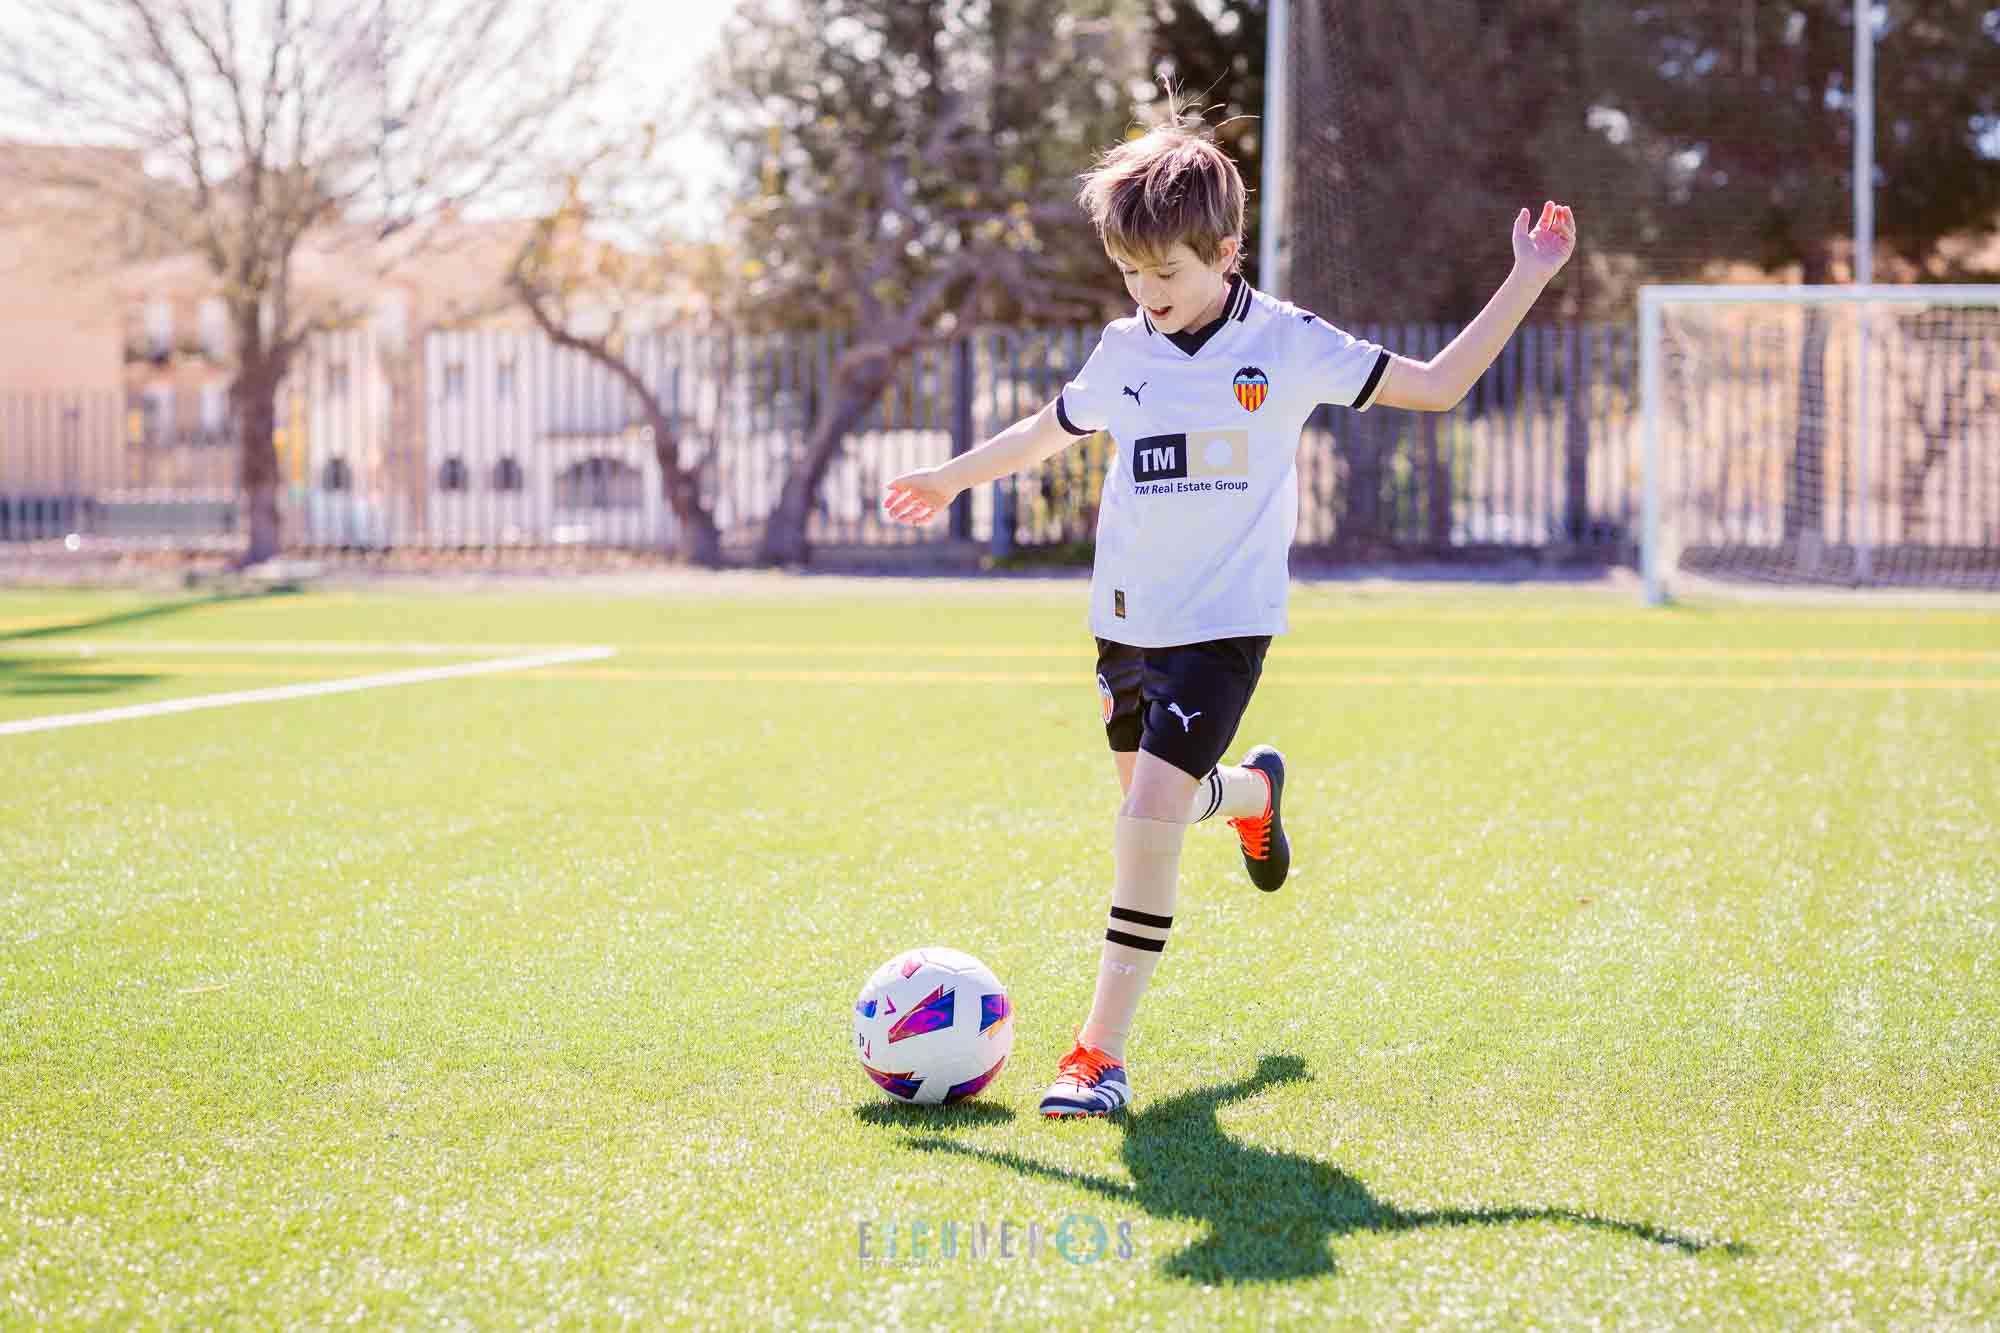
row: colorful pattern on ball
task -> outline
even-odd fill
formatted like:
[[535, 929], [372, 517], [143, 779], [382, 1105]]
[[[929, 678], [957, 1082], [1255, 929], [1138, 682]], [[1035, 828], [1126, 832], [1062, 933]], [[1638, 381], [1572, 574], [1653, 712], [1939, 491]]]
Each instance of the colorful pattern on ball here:
[[981, 999], [982, 1015], [980, 1025], [981, 1034], [985, 1032], [996, 1024], [1005, 1020], [1012, 1014], [1011, 1003], [1005, 993], [984, 995]]
[[955, 1013], [955, 991], [941, 986], [929, 995], [916, 1007], [905, 1013], [889, 1031], [888, 1041], [894, 1043], [922, 1034], [948, 1028], [953, 1024]]
[[1000, 1072], [1008, 1057], [1004, 1055], [983, 1073], [970, 1080], [951, 1086], [944, 1099], [944, 1103], [948, 1105], [976, 1095], [986, 1087]]
[[890, 1073], [878, 1070], [864, 1064], [863, 1069], [872, 1080], [892, 1095], [904, 1100], [915, 1099], [922, 1082], [913, 1077], [914, 1070], [900, 1073]]

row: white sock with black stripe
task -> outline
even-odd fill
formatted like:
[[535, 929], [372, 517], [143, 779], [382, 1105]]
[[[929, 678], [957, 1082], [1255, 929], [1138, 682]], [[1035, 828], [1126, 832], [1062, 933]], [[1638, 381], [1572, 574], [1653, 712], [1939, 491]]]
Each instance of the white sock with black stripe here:
[[1255, 818], [1265, 813], [1269, 805], [1270, 783], [1261, 771], [1237, 766], [1217, 765], [1197, 787], [1189, 811], [1189, 823], [1198, 823], [1218, 815], [1226, 819]]

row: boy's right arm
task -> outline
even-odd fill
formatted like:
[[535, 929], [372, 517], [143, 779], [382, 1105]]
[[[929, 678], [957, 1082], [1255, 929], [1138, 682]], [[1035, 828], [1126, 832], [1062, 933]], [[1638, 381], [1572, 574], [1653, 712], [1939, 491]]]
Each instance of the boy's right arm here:
[[890, 519], [913, 525], [925, 524], [947, 507], [958, 494], [970, 488], [1037, 465], [1079, 439], [1059, 421], [1056, 404], [1052, 402], [1035, 415], [1015, 423], [981, 445], [937, 467], [916, 470], [889, 481], [883, 506]]

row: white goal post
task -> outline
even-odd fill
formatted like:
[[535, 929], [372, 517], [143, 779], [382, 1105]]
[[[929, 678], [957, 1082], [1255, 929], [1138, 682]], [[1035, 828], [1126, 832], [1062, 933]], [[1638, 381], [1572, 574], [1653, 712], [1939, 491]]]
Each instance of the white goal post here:
[[1641, 288], [1639, 365], [1643, 479], [1640, 554], [1647, 603], [1662, 603], [1680, 577], [1756, 583], [2000, 589], [2000, 285], [1757, 286], [1652, 285]]

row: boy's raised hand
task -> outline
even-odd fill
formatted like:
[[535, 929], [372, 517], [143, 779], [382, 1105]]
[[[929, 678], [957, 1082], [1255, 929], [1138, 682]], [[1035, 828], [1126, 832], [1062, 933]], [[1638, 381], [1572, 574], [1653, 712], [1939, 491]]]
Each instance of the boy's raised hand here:
[[1529, 209], [1523, 208], [1516, 217], [1512, 237], [1516, 265], [1545, 281], [1561, 269], [1574, 252], [1576, 241], [1575, 220], [1570, 208], [1546, 200], [1539, 220], [1531, 231], [1529, 227]]
[[934, 469], [920, 469], [895, 478], [887, 484], [884, 505], [885, 512], [894, 521], [916, 526], [926, 524], [949, 505], [955, 495], [938, 487]]

